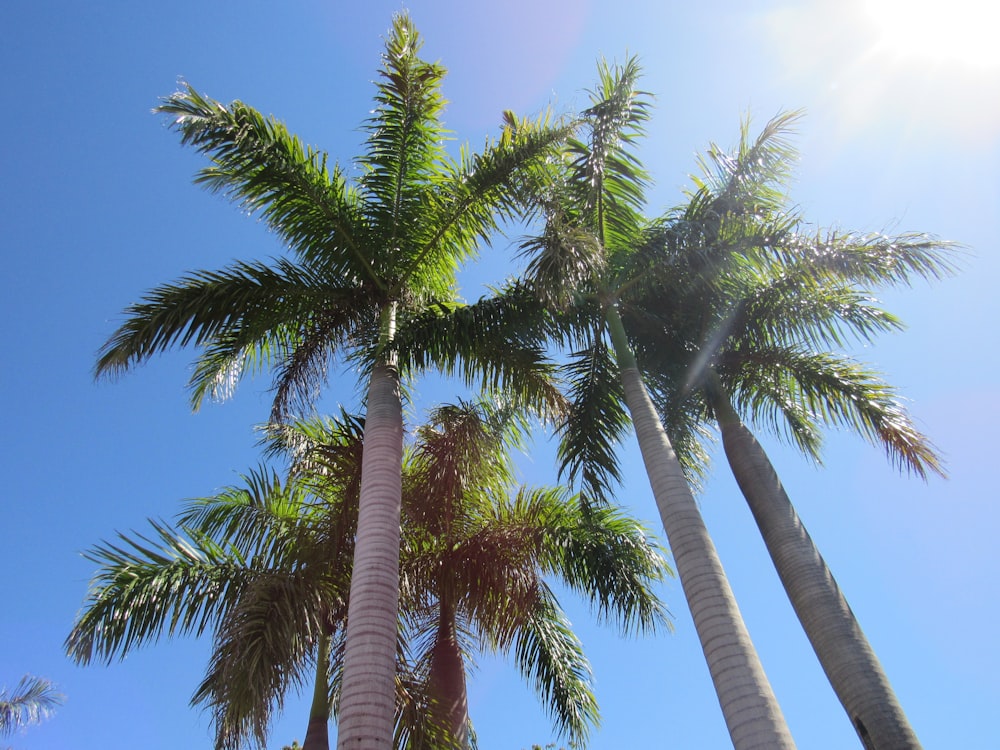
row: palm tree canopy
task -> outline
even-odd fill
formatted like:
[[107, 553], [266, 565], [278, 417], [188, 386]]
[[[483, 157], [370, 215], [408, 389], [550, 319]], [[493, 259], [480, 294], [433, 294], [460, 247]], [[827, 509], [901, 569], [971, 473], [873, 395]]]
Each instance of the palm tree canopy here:
[[686, 204], [660, 219], [659, 266], [649, 268], [648, 283], [622, 307], [634, 345], [662, 411], [686, 409], [703, 421], [714, 417], [711, 405], [697, 403], [716, 376], [740, 412], [793, 442], [818, 461], [822, 425], [847, 427], [884, 448], [892, 462], [921, 476], [942, 470], [936, 451], [910, 420], [899, 394], [875, 372], [842, 352], [851, 342], [870, 342], [877, 334], [902, 328], [900, 320], [880, 307], [873, 289], [944, 276], [955, 270], [955, 245], [924, 234], [876, 235], [809, 228], [795, 208], [790, 208], [784, 192], [795, 153], [788, 141], [800, 114], [787, 112], [769, 121], [755, 139], [750, 136], [749, 119], [743, 123], [739, 145], [729, 153], [713, 145], [702, 161], [703, 177], [696, 178]]
[[[152, 290], [125, 311], [126, 320], [101, 348], [96, 368], [97, 375], [118, 375], [171, 346], [196, 345], [200, 350], [190, 383], [195, 408], [207, 397], [226, 398], [243, 374], [274, 368], [276, 417], [314, 398], [332, 358], [355, 358], [366, 372], [375, 362], [392, 360], [391, 342], [398, 326], [429, 308], [455, 304], [455, 274], [459, 264], [471, 258], [502, 221], [523, 209], [523, 188], [571, 126], [550, 124], [547, 114], [532, 122], [505, 113], [502, 133], [477, 154], [464, 147], [455, 159], [444, 148], [450, 136], [440, 121], [445, 103], [440, 91], [444, 68], [418, 58], [422, 40], [407, 15], [398, 15], [388, 36], [372, 115], [364, 127], [368, 139], [364, 154], [354, 162], [361, 176], [354, 181], [324, 153], [299, 141], [282, 123], [239, 101], [224, 106], [188, 87], [164, 99], [156, 110], [167, 116], [183, 142], [210, 158], [195, 180], [261, 217], [289, 249], [289, 257], [269, 262], [239, 262], [218, 271], [195, 272]], [[507, 385], [511, 367], [498, 357], [484, 374]], [[455, 353], [476, 364], [490, 360], [466, 348]], [[513, 364], [539, 368], [540, 362], [521, 360]], [[475, 364], [467, 364], [467, 375], [480, 374]]]
[[646, 631], [667, 624], [666, 613], [650, 587], [668, 572], [663, 556], [641, 525], [615, 509], [590, 509], [561, 489], [515, 487], [509, 451], [522, 443], [526, 424], [516, 411], [479, 402], [445, 406], [434, 410], [408, 457], [404, 497], [404, 612], [416, 673], [427, 673], [443, 610], [453, 614], [466, 661], [480, 648], [511, 653], [517, 666], [553, 716], [558, 730], [582, 745], [598, 717], [588, 662], [545, 578], [554, 577], [589, 600], [598, 617], [615, 623], [624, 631]]
[[714, 416], [703, 395], [705, 369], [710, 367], [733, 396], [735, 407], [818, 459], [822, 425], [848, 427], [884, 448], [892, 462], [921, 476], [943, 470], [934, 448], [913, 424], [898, 393], [877, 372], [842, 353], [843, 346], [903, 327], [900, 321], [877, 304], [875, 288], [938, 278], [954, 271], [956, 245], [925, 234], [868, 234], [810, 227], [785, 195], [796, 153], [790, 141], [801, 112], [780, 113], [753, 136], [749, 117], [742, 121], [738, 146], [729, 152], [713, 143], [699, 161], [702, 175], [695, 177], [684, 204], [653, 220], [643, 216], [643, 189], [649, 181], [633, 151], [649, 113], [646, 95], [637, 88], [640, 69], [634, 58], [619, 66], [600, 65], [600, 85], [582, 119], [589, 138], [571, 139], [565, 150], [564, 173], [540, 199], [547, 213], [544, 233], [523, 243], [528, 258], [527, 283], [539, 297], [563, 310], [559, 341], [572, 351], [564, 371], [570, 384], [571, 417], [563, 422], [560, 456], [564, 473], [596, 498], [607, 497], [620, 476], [614, 448], [623, 437], [627, 421], [602, 308], [621, 316], [624, 334], [676, 450], [693, 482], [706, 470], [705, 426]]

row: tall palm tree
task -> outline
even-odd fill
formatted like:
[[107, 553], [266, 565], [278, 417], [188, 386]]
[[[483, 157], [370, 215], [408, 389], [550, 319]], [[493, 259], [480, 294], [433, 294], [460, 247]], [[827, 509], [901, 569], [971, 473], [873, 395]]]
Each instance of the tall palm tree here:
[[330, 705], [327, 675], [331, 667], [331, 651], [340, 654], [346, 618], [352, 548], [357, 515], [356, 486], [360, 471], [360, 434], [342, 450], [355, 454], [355, 502], [344, 502], [341, 492], [351, 488], [350, 481], [324, 477], [322, 489], [314, 486], [315, 478], [292, 477], [283, 484], [272, 471], [260, 470], [248, 475], [244, 484], [190, 503], [181, 514], [177, 528], [151, 521], [152, 533], [122, 535], [117, 543], [104, 543], [86, 554], [98, 566], [85, 606], [66, 641], [67, 653], [80, 664], [122, 658], [135, 648], [167, 636], [214, 634], [214, 646], [206, 675], [191, 701], [212, 709], [217, 748], [237, 748], [248, 740], [263, 748], [273, 712], [281, 710], [288, 689], [312, 684], [323, 687], [314, 691], [305, 745], [310, 750], [326, 750]]
[[[263, 747], [273, 712], [281, 709], [287, 689], [312, 684], [312, 700], [304, 750], [326, 750], [327, 724], [341, 686], [351, 565], [362, 470], [362, 422], [344, 415], [340, 420], [310, 420], [273, 432], [271, 450], [294, 453], [296, 463], [286, 483], [266, 469], [249, 474], [244, 484], [188, 504], [176, 529], [154, 522], [152, 535], [123, 535], [118, 543], [101, 545], [87, 556], [100, 566], [85, 607], [66, 643], [76, 661], [110, 660], [161, 637], [214, 631], [214, 647], [207, 673], [192, 700], [213, 710], [217, 748], [237, 748], [248, 739]], [[626, 628], [650, 628], [663, 621], [663, 610], [649, 586], [663, 576], [666, 565], [637, 522], [615, 513], [586, 514], [556, 491], [527, 491], [507, 499], [511, 475], [503, 452], [514, 435], [494, 419], [480, 422], [484, 407], [439, 408], [433, 424], [421, 430], [405, 462], [403, 581], [401, 646], [413, 659], [398, 665], [396, 747], [465, 747], [466, 716], [454, 723], [446, 706], [465, 706], [465, 657], [449, 645], [505, 651], [513, 647], [518, 664], [555, 717], [560, 730], [581, 741], [597, 717], [588, 664], [557, 603], [539, 575], [553, 572], [590, 599], [599, 613]], [[433, 617], [444, 609], [451, 617]]]
[[0, 735], [9, 735], [22, 728], [39, 723], [49, 717], [56, 707], [62, 704], [65, 699], [63, 695], [57, 691], [49, 680], [31, 675], [25, 675], [14, 689], [9, 692], [5, 689], [0, 690]]
[[[197, 180], [259, 214], [288, 246], [291, 256], [268, 263], [240, 262], [218, 271], [195, 273], [155, 289], [126, 310], [126, 320], [102, 348], [96, 368], [98, 375], [120, 374], [168, 347], [192, 344], [201, 347], [191, 382], [195, 407], [207, 396], [226, 397], [244, 372], [275, 369], [274, 417], [282, 417], [315, 395], [332, 360], [353, 362], [367, 379], [365, 449], [355, 566], [361, 573], [353, 577], [339, 728], [339, 747], [387, 749], [392, 741], [399, 539], [400, 473], [403, 437], [400, 380], [411, 364], [398, 359], [393, 347], [397, 332], [422, 311], [454, 305], [456, 267], [516, 208], [524, 174], [541, 163], [565, 131], [507, 117], [503, 134], [476, 156], [464, 150], [456, 160], [445, 153], [440, 85], [445, 69], [419, 59], [421, 40], [408, 16], [399, 15], [387, 37], [374, 112], [366, 124], [367, 150], [357, 162], [361, 176], [352, 183], [339, 165], [328, 166], [327, 155], [303, 144], [280, 123], [237, 101], [226, 107], [188, 88], [165, 99], [157, 110], [169, 117], [184, 141], [212, 159]], [[451, 347], [446, 368], [461, 362], [463, 372], [521, 392], [551, 395], [536, 361], [497, 330], [464, 331]], [[490, 316], [466, 316], [464, 322], [496, 323]]]
[[[646, 268], [637, 273], [651, 224], [641, 215], [647, 178], [632, 150], [647, 118], [648, 103], [644, 94], [635, 89], [640, 70], [634, 59], [619, 67], [600, 66], [600, 85], [592, 98], [592, 106], [584, 113], [588, 140], [570, 140], [565, 174], [542, 197], [547, 219], [543, 235], [524, 244], [530, 259], [526, 274], [529, 285], [574, 323], [563, 339], [574, 348], [569, 368], [575, 409], [565, 425], [561, 449], [563, 465], [570, 478], [583, 481], [585, 492], [596, 499], [605, 497], [619, 470], [613, 447], [626, 428], [625, 405], [632, 420], [652, 490], [733, 743], [737, 749], [794, 747], [787, 725], [762, 668], [684, 472], [643, 381], [622, 313], [630, 293], [644, 282]], [[697, 443], [683, 432], [680, 446], [684, 451]]]
[[894, 390], [866, 367], [825, 347], [842, 347], [849, 335], [868, 341], [875, 333], [900, 327], [899, 321], [875, 304], [867, 287], [941, 276], [953, 270], [949, 244], [925, 235], [867, 236], [841, 231], [804, 231], [799, 214], [787, 208], [782, 188], [792, 153], [785, 140], [797, 117], [793, 114], [775, 117], [753, 141], [744, 122], [739, 147], [730, 154], [713, 147], [687, 205], [670, 218], [676, 240], [662, 264], [670, 269], [634, 307], [635, 326], [648, 343], [642, 355], [664, 413], [676, 409], [678, 402], [718, 424], [729, 463], [757, 522], [786, 591], [826, 673], [866, 748], [918, 748], [918, 741], [872, 649], [832, 575], [801, 522], [763, 449], [740, 417], [740, 413], [785, 429], [802, 450], [818, 458], [820, 424], [849, 427], [885, 448], [892, 461], [922, 476], [942, 470], [933, 448], [912, 423]]

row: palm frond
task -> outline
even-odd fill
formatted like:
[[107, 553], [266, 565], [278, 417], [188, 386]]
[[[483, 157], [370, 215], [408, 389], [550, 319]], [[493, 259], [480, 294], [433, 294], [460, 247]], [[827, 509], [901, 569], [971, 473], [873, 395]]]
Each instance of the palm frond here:
[[488, 242], [498, 230], [500, 221], [516, 219], [521, 212], [533, 210], [530, 194], [536, 189], [525, 186], [548, 178], [542, 176], [552, 161], [557, 148], [572, 130], [573, 124], [551, 123], [547, 114], [534, 121], [508, 121], [499, 139], [488, 140], [482, 152], [474, 154], [464, 147], [457, 161], [443, 165], [441, 175], [429, 186], [423, 231], [422, 250], [409, 262], [409, 269], [400, 281], [407, 282], [415, 289], [427, 290], [433, 296], [442, 297], [446, 290], [430, 283], [434, 277], [453, 279], [456, 264], [475, 256], [479, 242]]
[[[217, 750], [237, 750], [248, 737], [260, 748], [264, 748], [272, 713], [282, 711], [284, 697], [290, 688], [304, 686], [313, 674], [308, 667], [320, 630], [329, 627], [323, 614], [333, 594], [345, 598], [345, 591], [325, 591], [312, 576], [305, 574], [289, 574], [283, 571], [275, 575], [260, 575], [243, 589], [239, 600], [220, 624], [206, 676], [192, 698], [192, 705], [203, 705], [213, 712]], [[338, 608], [340, 617], [346, 618], [346, 605]]]
[[519, 630], [514, 647], [514, 659], [525, 678], [529, 680], [544, 705], [548, 707], [559, 732], [577, 745], [585, 745], [591, 728], [600, 725], [600, 716], [592, 685], [592, 672], [579, 641], [572, 632], [569, 622], [549, 590], [543, 587], [539, 590], [537, 604], [526, 628]]
[[613, 486], [621, 480], [617, 449], [630, 423], [624, 405], [624, 399], [617, 366], [612, 354], [603, 341], [595, 340], [589, 347], [573, 353], [564, 368], [570, 384], [571, 411], [558, 428], [560, 440], [558, 451], [560, 465], [559, 476], [580, 487], [589, 501], [606, 502], [611, 498]]
[[363, 162], [367, 170], [361, 179], [360, 186], [370, 224], [379, 228], [381, 247], [367, 248], [379, 278], [386, 279], [390, 289], [409, 266], [408, 261], [419, 252], [425, 230], [421, 222], [427, 192], [426, 183], [435, 181], [446, 156], [443, 144], [448, 136], [440, 121], [446, 103], [439, 89], [446, 70], [438, 64], [425, 62], [418, 55], [423, 41], [407, 14], [396, 14], [393, 19], [382, 60], [373, 112], [366, 126], [367, 144]]
[[173, 283], [160, 286], [147, 293], [143, 300], [126, 308], [127, 319], [102, 347], [96, 368], [97, 376], [120, 374], [152, 356], [173, 346], [207, 345], [227, 330], [239, 327], [245, 319], [259, 315], [266, 319], [255, 323], [257, 329], [269, 329], [289, 322], [301, 310], [297, 305], [291, 310], [282, 310], [281, 301], [293, 294], [302, 299], [301, 286], [320, 292], [314, 278], [288, 262], [279, 262], [275, 268], [259, 263], [238, 263], [217, 272], [204, 271], [193, 273]]
[[649, 533], [641, 524], [614, 507], [590, 507], [562, 499], [563, 516], [548, 524], [544, 537], [548, 558], [547, 565], [571, 588], [587, 598], [600, 619], [614, 621], [623, 632], [652, 631], [661, 626], [670, 626], [667, 613], [652, 586], [672, 573], [658, 544], [650, 538]]
[[928, 439], [916, 429], [895, 389], [885, 383], [877, 373], [845, 356], [827, 352], [814, 352], [790, 347], [755, 351], [740, 360], [732, 359], [726, 364], [738, 365], [741, 371], [735, 383], [737, 405], [754, 413], [767, 409], [762, 400], [775, 397], [766, 390], [751, 396], [747, 386], [752, 381], [756, 390], [761, 382], [775, 382], [784, 404], [790, 397], [797, 399], [790, 410], [789, 427], [800, 444], [799, 433], [815, 433], [815, 424], [846, 427], [862, 435], [873, 444], [882, 446], [893, 464], [924, 478], [930, 473], [944, 474], [941, 459]]
[[22, 728], [36, 724], [48, 718], [65, 700], [65, 696], [58, 692], [49, 680], [31, 675], [24, 675], [16, 687], [9, 691], [5, 689], [0, 690], [0, 736], [9, 735]]
[[816, 273], [826, 273], [869, 288], [888, 285], [911, 285], [915, 279], [936, 280], [956, 273], [962, 247], [956, 243], [944, 240], [925, 233], [905, 233], [893, 236], [881, 233], [866, 234], [832, 229], [818, 229], [812, 236], [801, 232], [787, 238], [773, 248], [784, 262], [794, 264], [805, 263]]
[[225, 488], [212, 496], [194, 499], [187, 502], [178, 517], [181, 528], [194, 535], [223, 541], [243, 558], [264, 561], [271, 565], [283, 563], [290, 553], [300, 557], [304, 554], [308, 539], [325, 516], [327, 509], [313, 494], [309, 483], [293, 478], [284, 483], [274, 470], [262, 466], [242, 476], [243, 483]]
[[648, 176], [632, 149], [637, 139], [643, 135], [650, 108], [648, 95], [636, 88], [642, 69], [634, 56], [621, 65], [611, 65], [604, 60], [598, 65], [599, 85], [591, 94], [592, 106], [583, 112], [587, 140], [570, 139], [568, 152], [570, 174], [569, 184], [579, 191], [577, 201], [578, 219], [597, 236], [604, 247], [621, 249], [628, 248], [637, 224], [636, 217], [644, 202], [644, 189], [648, 182]]
[[790, 173], [790, 165], [797, 159], [797, 152], [789, 140], [803, 116], [801, 111], [781, 112], [767, 122], [754, 139], [751, 135], [751, 119], [748, 115], [741, 121], [739, 142], [735, 149], [727, 150], [711, 143], [706, 155], [698, 157], [703, 177], [694, 179], [695, 191], [691, 197], [707, 194], [708, 202], [692, 201], [692, 208], [706, 211], [705, 216], [719, 216], [729, 213], [744, 214], [777, 210], [783, 207], [785, 200], [781, 187], [786, 183]]
[[172, 126], [180, 132], [183, 145], [190, 145], [211, 158], [212, 166], [203, 169], [195, 180], [215, 192], [221, 192], [250, 211], [258, 211], [272, 229], [303, 259], [312, 261], [337, 276], [361, 278], [377, 286], [381, 281], [370, 265], [363, 249], [366, 244], [365, 227], [357, 192], [349, 187], [339, 168], [328, 169], [326, 154], [305, 146], [279, 122], [238, 101], [224, 106], [188, 87], [164, 99], [155, 111], [172, 118]]
[[524, 288], [516, 287], [469, 304], [440, 303], [425, 309], [415, 316], [401, 321], [394, 342], [401, 370], [411, 376], [431, 368], [448, 375], [457, 375], [471, 385], [477, 385], [483, 392], [502, 393], [515, 403], [534, 409], [544, 416], [556, 416], [564, 410], [564, 400], [554, 381], [554, 366], [545, 354], [544, 337], [551, 324], [547, 314]]
[[179, 532], [159, 522], [151, 521], [154, 537], [119, 535], [121, 544], [103, 543], [84, 555], [101, 567], [91, 583], [84, 611], [79, 617], [65, 643], [66, 651], [77, 663], [88, 664], [95, 658], [106, 662], [122, 657], [133, 648], [159, 639], [161, 635], [200, 634], [219, 623], [232, 606], [238, 593], [256, 574], [232, 548], [225, 549], [206, 537], [186, 538]]

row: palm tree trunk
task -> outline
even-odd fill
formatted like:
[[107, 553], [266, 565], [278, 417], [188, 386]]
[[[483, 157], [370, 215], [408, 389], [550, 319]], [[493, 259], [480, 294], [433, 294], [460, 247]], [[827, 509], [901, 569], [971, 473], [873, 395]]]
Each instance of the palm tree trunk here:
[[329, 665], [331, 649], [330, 635], [323, 631], [318, 638], [317, 662], [313, 695], [310, 711], [309, 721], [302, 750], [329, 750], [328, 728], [330, 712], [329, 683]]
[[918, 750], [921, 746], [903, 711], [879, 662], [835, 580], [798, 516], [764, 450], [741, 421], [718, 384], [709, 388], [710, 397], [722, 434], [724, 448], [733, 473], [748, 503], [785, 590], [812, 646], [833, 688], [867, 750]]
[[455, 617], [453, 609], [442, 602], [441, 620], [430, 662], [428, 678], [428, 686], [431, 703], [431, 713], [435, 730], [447, 732], [447, 741], [443, 744], [450, 750], [465, 750], [468, 746], [468, 708], [464, 664], [455, 629]]
[[366, 415], [358, 523], [347, 623], [344, 668], [338, 716], [338, 750], [391, 750], [393, 742], [399, 569], [402, 445], [403, 429], [398, 373], [388, 365], [377, 365], [371, 374]]
[[668, 541], [734, 747], [738, 750], [792, 750], [795, 745], [775, 696], [764, 672], [705, 524], [668, 438], [642, 381], [616, 309], [608, 308], [608, 322], [619, 363], [626, 401], [633, 422], [644, 463]]

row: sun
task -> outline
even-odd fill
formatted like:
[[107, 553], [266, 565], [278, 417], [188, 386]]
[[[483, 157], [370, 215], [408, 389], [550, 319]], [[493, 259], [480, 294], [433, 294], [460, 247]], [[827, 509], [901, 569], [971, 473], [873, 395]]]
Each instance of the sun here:
[[956, 63], [973, 68], [984, 69], [1000, 68], [1000, 42], [996, 36], [1000, 20], [1000, 5], [991, 0], [864, 0], [865, 9], [877, 35], [880, 50], [899, 60], [920, 61], [934, 63]]

